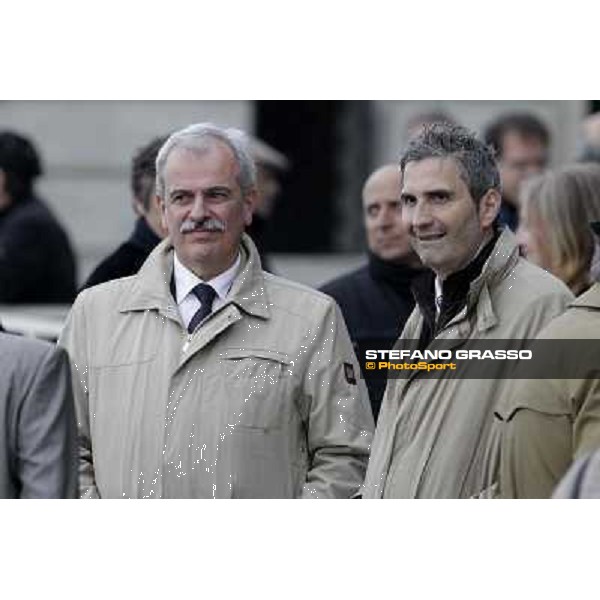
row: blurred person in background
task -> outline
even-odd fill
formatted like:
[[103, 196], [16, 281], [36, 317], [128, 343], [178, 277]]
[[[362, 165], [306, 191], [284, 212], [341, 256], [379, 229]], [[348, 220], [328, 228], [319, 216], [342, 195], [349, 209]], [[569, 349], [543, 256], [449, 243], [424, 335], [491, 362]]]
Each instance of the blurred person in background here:
[[81, 288], [83, 289], [108, 281], [136, 274], [143, 263], [157, 244], [165, 237], [166, 233], [162, 226], [161, 215], [155, 191], [156, 167], [156, 158], [160, 148], [166, 140], [166, 137], [157, 137], [136, 152], [133, 158], [131, 168], [131, 180], [132, 203], [134, 211], [138, 216], [133, 231], [128, 239], [98, 265]]
[[76, 427], [68, 357], [65, 351], [49, 343], [4, 333], [0, 325], [0, 498], [77, 498], [77, 458]]
[[30, 140], [12, 131], [1, 131], [0, 136], [0, 303], [20, 304], [69, 303], [73, 301], [76, 291], [76, 262], [67, 234], [49, 208], [35, 193], [34, 183], [43, 172], [40, 156]]
[[596, 242], [588, 223], [600, 220], [600, 164], [576, 164], [547, 172], [524, 183], [520, 197], [520, 224], [517, 233], [517, 239], [526, 258], [561, 279], [577, 297], [591, 286], [593, 277], [591, 271]]
[[256, 166], [257, 188], [257, 197], [252, 222], [246, 229], [256, 246], [261, 260], [262, 269], [273, 272], [268, 255], [269, 249], [267, 243], [269, 220], [281, 193], [281, 176], [290, 169], [290, 163], [286, 156], [262, 140], [256, 137], [249, 136], [249, 150]]
[[[551, 350], [556, 354], [551, 358], [578, 378], [544, 378], [516, 380], [513, 390], [502, 410], [502, 439], [500, 485], [501, 496], [507, 498], [548, 498], [574, 461], [600, 447], [600, 376], [597, 359], [597, 350], [600, 343], [600, 283], [595, 283], [575, 299], [564, 313], [549, 323], [536, 338], [540, 340], [569, 340], [568, 344], [554, 345]], [[600, 234], [600, 221], [591, 224], [596, 234]]]
[[586, 117], [583, 121], [581, 127], [581, 131], [582, 147], [579, 156], [579, 162], [593, 162], [600, 163], [600, 112], [596, 112]]
[[[581, 150], [578, 158], [579, 162], [588, 163], [600, 163], [600, 112], [595, 112], [584, 119], [581, 126]], [[591, 274], [594, 280], [600, 279], [600, 241], [596, 240], [594, 256], [592, 260]]]
[[[583, 163], [600, 163], [600, 112], [596, 112], [584, 118], [581, 127], [581, 149], [578, 160]], [[600, 279], [600, 240], [596, 239], [594, 254], [592, 261], [592, 276], [594, 280]]]
[[495, 150], [501, 178], [502, 202], [499, 219], [501, 223], [507, 225], [512, 231], [516, 231], [518, 226], [519, 192], [520, 187], [527, 178], [541, 173], [547, 166], [549, 159], [550, 133], [545, 124], [533, 114], [525, 113], [510, 113], [503, 115], [488, 125], [484, 133], [484, 141]]
[[[411, 284], [415, 276], [422, 272], [421, 262], [411, 246], [407, 226], [402, 220], [400, 198], [401, 181], [399, 167], [395, 165], [385, 165], [374, 171], [367, 180], [363, 189], [363, 210], [368, 249], [367, 264], [322, 286], [321, 291], [333, 297], [340, 306], [361, 366], [360, 345], [369, 342], [379, 349], [389, 349], [400, 334], [408, 317], [412, 311], [415, 303], [411, 289]], [[378, 415], [386, 383], [385, 377], [368, 377], [366, 381], [375, 420]]]

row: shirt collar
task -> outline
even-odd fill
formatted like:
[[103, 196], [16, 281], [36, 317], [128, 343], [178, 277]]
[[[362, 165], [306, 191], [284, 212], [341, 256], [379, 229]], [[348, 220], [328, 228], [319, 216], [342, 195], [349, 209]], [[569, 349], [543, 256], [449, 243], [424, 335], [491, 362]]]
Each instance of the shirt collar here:
[[442, 282], [440, 278], [436, 276], [434, 281], [435, 297], [435, 301], [436, 315], [439, 316], [442, 304], [443, 298], [443, 291]]
[[177, 252], [173, 252], [173, 260], [174, 268], [173, 272], [175, 284], [177, 305], [181, 303], [198, 283], [205, 283], [212, 286], [220, 299], [225, 299], [231, 287], [241, 261], [241, 256], [239, 252], [233, 265], [227, 270], [208, 281], [204, 281], [181, 263], [177, 256]]

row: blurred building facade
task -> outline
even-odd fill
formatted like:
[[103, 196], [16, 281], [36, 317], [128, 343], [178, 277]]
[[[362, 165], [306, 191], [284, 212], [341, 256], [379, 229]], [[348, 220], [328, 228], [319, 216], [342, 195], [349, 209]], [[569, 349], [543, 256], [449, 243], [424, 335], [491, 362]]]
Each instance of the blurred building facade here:
[[[193, 122], [210, 121], [247, 130], [270, 143], [289, 158], [292, 167], [283, 182], [283, 193], [276, 207], [271, 225], [271, 245], [276, 265], [302, 266], [302, 255], [308, 253], [349, 253], [348, 266], [356, 263], [364, 245], [361, 209], [361, 188], [367, 174], [376, 166], [397, 160], [406, 142], [408, 121], [416, 113], [442, 109], [458, 122], [478, 132], [495, 116], [506, 111], [525, 110], [533, 112], [547, 122], [552, 134], [552, 165], [570, 162], [577, 157], [580, 121], [591, 110], [591, 101], [183, 101], [2, 101], [0, 105], [0, 129], [11, 129], [30, 136], [42, 153], [46, 174], [40, 181], [39, 190], [68, 230], [79, 258], [79, 280], [83, 281], [95, 264], [127, 237], [135, 217], [130, 205], [129, 172], [132, 153], [155, 136], [165, 134]], [[331, 269], [316, 270], [314, 257], [309, 261], [311, 274], [296, 277], [316, 285], [329, 278]], [[339, 258], [330, 263], [339, 269]]]

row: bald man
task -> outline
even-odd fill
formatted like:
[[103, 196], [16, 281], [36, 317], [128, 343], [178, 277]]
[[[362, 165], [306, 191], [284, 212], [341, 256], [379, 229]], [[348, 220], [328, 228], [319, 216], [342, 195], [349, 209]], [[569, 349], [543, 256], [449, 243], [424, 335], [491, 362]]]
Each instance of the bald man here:
[[[411, 291], [411, 283], [414, 277], [422, 271], [420, 262], [410, 245], [408, 231], [401, 218], [400, 191], [400, 174], [398, 165], [386, 165], [379, 168], [368, 177], [363, 189], [363, 210], [368, 247], [368, 259], [365, 265], [324, 285], [321, 290], [335, 299], [342, 311], [361, 366], [365, 366], [358, 350], [368, 346], [377, 349], [389, 349], [401, 333], [405, 322], [414, 307], [414, 301]], [[386, 381], [381, 378], [370, 378], [366, 381], [375, 420], [378, 415]]]

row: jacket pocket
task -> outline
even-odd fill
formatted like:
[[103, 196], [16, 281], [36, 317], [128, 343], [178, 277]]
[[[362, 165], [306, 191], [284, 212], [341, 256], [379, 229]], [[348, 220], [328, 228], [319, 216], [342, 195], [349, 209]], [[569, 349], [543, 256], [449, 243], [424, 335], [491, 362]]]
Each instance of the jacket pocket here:
[[233, 427], [265, 429], [279, 429], [289, 416], [289, 411], [293, 404], [289, 392], [289, 382], [291, 375], [291, 360], [287, 355], [274, 351], [262, 349], [228, 349], [220, 352], [220, 373], [228, 414], [228, 425]]
[[519, 410], [528, 410], [548, 415], [557, 416], [571, 415], [572, 409], [570, 401], [557, 387], [559, 383], [557, 380], [543, 379], [521, 379], [513, 381], [509, 390], [502, 397], [495, 410], [495, 415], [503, 421], [510, 421]]
[[150, 314], [143, 314], [136, 319], [132, 318], [119, 322], [109, 334], [100, 336], [100, 342], [94, 344], [93, 352], [91, 352], [91, 367], [101, 368], [106, 367], [116, 367], [140, 364], [152, 361], [157, 355], [161, 342], [165, 339], [161, 331], [162, 324], [157, 322], [157, 316]]

